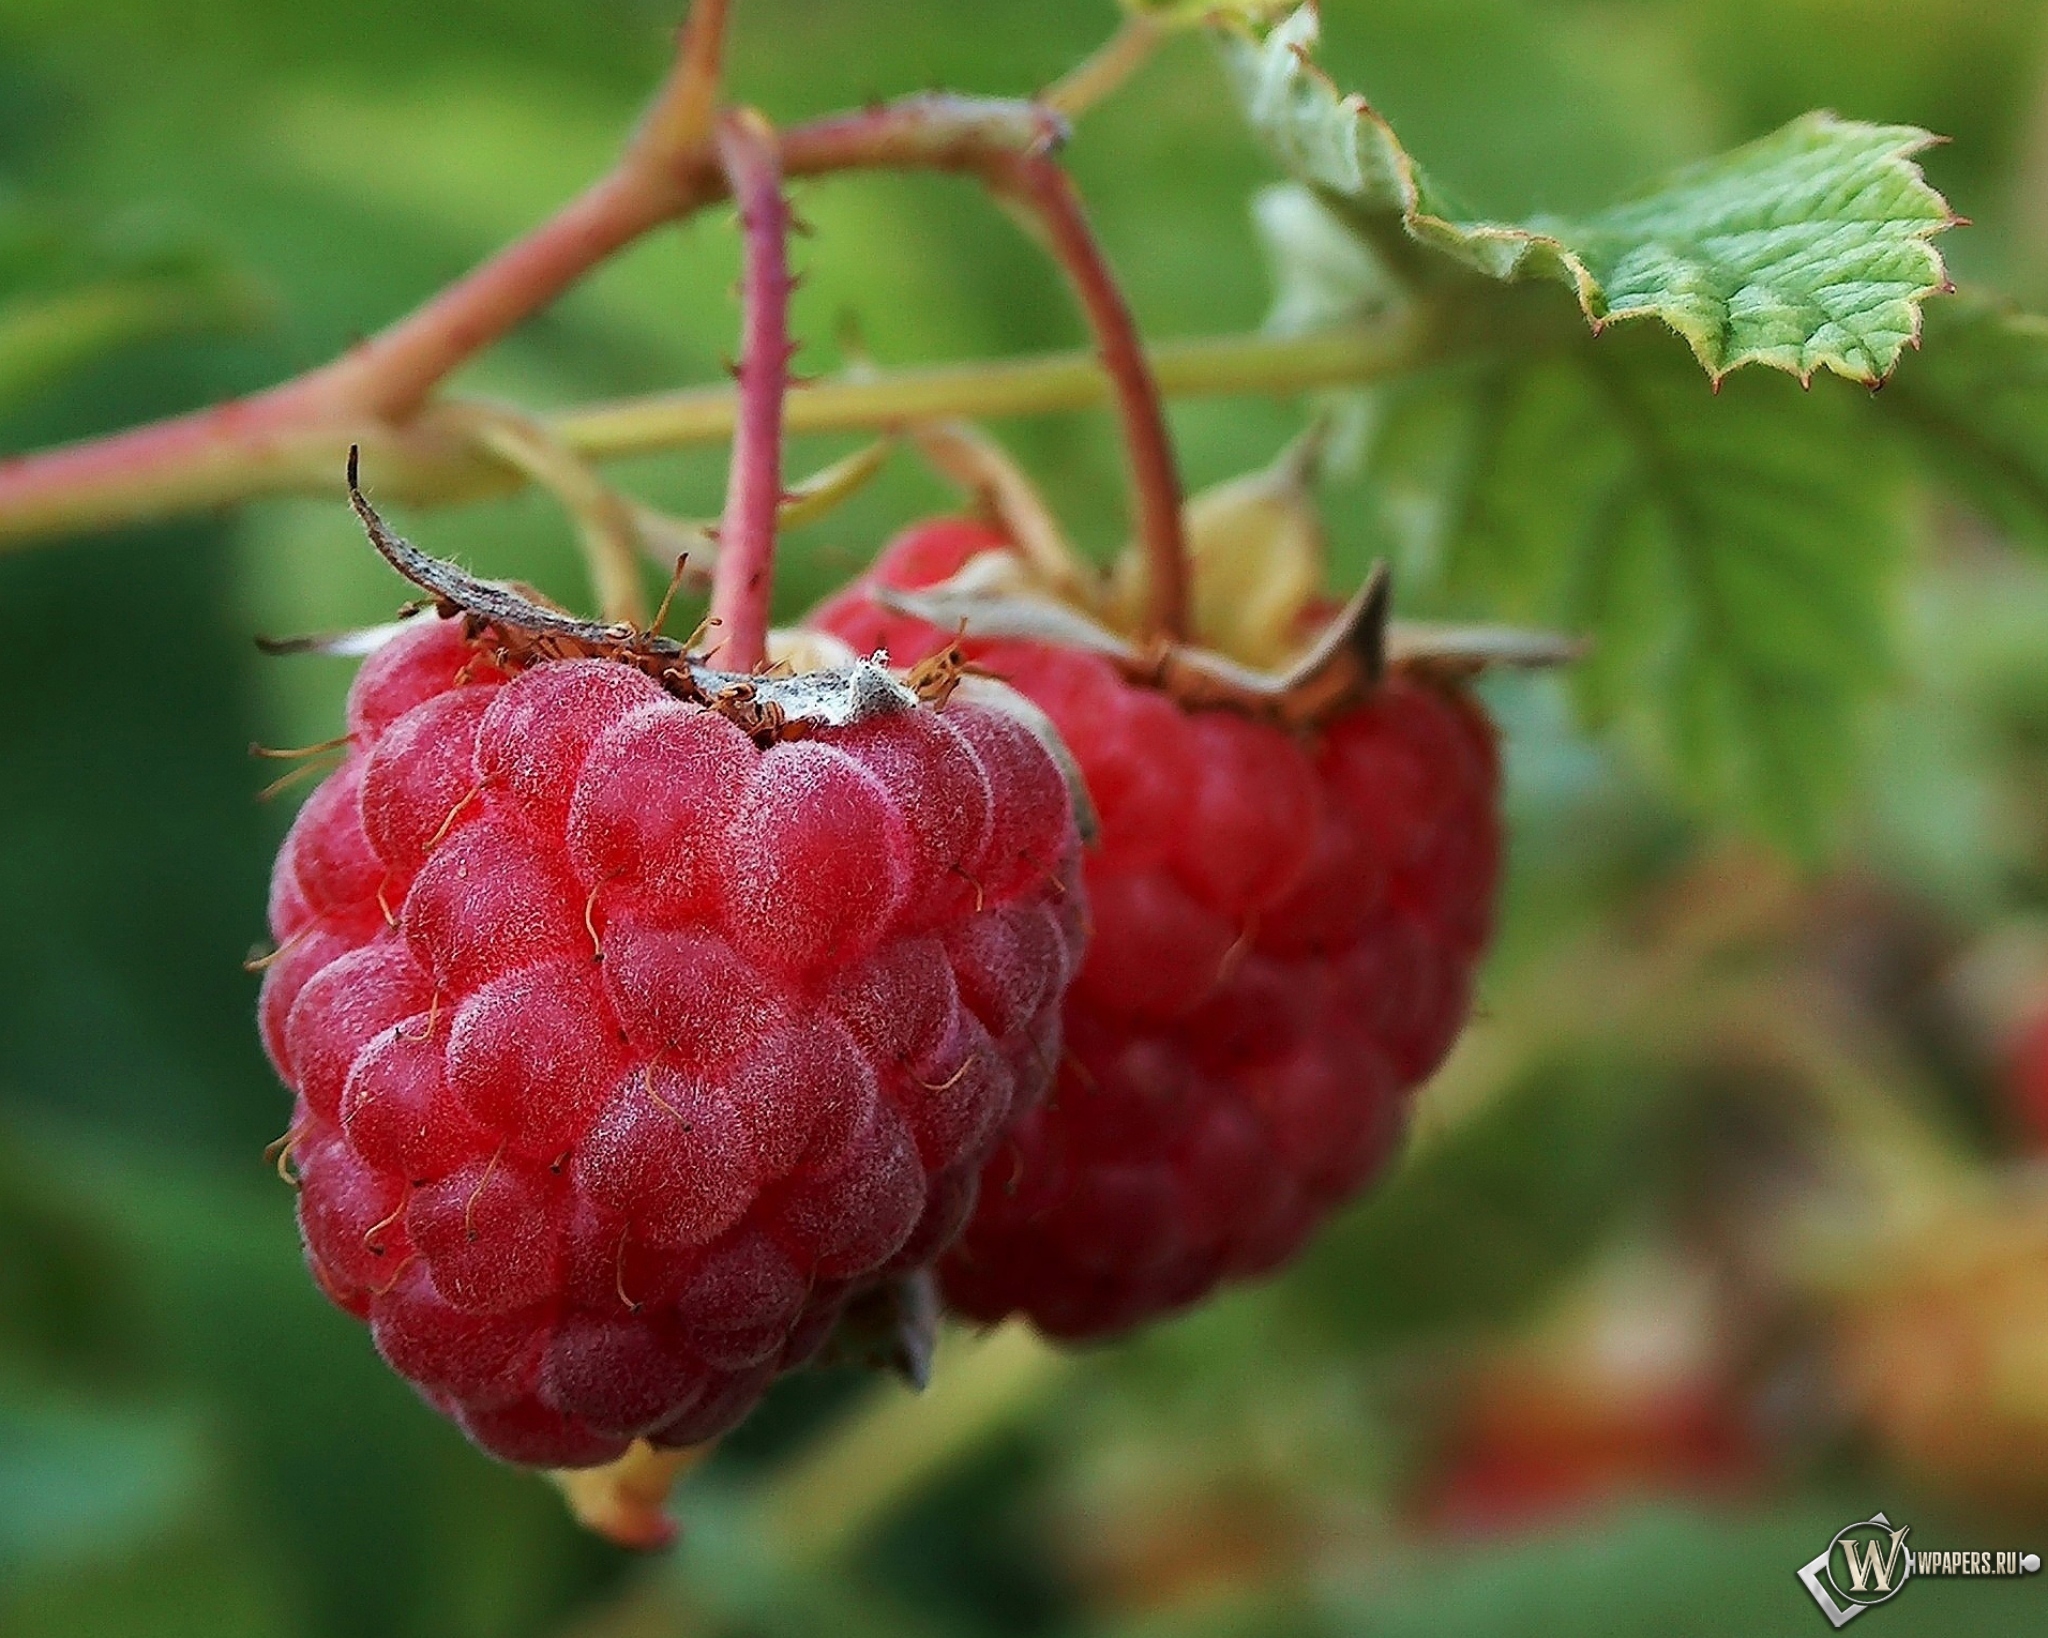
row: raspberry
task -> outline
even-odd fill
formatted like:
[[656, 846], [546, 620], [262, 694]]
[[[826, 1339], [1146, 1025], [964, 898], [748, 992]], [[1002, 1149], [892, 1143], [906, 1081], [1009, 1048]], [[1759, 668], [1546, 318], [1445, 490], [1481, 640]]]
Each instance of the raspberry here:
[[545, 661], [519, 671], [460, 621], [424, 621], [366, 660], [351, 693], [347, 758], [301, 809], [274, 869], [270, 924], [280, 946], [260, 1002], [265, 1043], [297, 1100], [291, 1140], [306, 1256], [322, 1289], [368, 1325], [385, 1359], [490, 1452], [515, 1463], [576, 1467], [612, 1461], [636, 1438], [674, 1447], [713, 1438], [744, 1415], [775, 1375], [816, 1348], [853, 1295], [941, 1253], [968, 1217], [983, 1163], [1016, 1115], [1042, 1099], [1061, 1051], [1059, 1003], [1080, 954], [1083, 918], [1073, 817], [1051, 755], [1000, 712], [978, 704], [896, 710], [760, 743], [715, 709], [673, 697], [643, 670], [602, 657]]
[[[1102, 843], [1086, 862], [1093, 942], [1066, 1004], [1067, 1054], [1053, 1099], [1024, 1118], [989, 1162], [970, 1228], [940, 1266], [945, 1298], [955, 1310], [985, 1322], [1019, 1311], [1055, 1338], [1112, 1334], [1280, 1264], [1389, 1158], [1408, 1094], [1437, 1067], [1465, 1020], [1474, 966], [1488, 940], [1499, 857], [1496, 754], [1490, 724], [1465, 693], [1398, 671], [1364, 700], [1298, 733], [1224, 709], [1187, 710], [1094, 655], [1023, 640], [968, 643], [968, 655], [1043, 706], [1076, 756], [1100, 818]], [[867, 578], [824, 605], [812, 619], [864, 652], [885, 647], [898, 665], [943, 648], [951, 634], [874, 604], [867, 587], [925, 585], [1005, 541], [981, 526], [947, 520], [913, 529], [890, 547]]]

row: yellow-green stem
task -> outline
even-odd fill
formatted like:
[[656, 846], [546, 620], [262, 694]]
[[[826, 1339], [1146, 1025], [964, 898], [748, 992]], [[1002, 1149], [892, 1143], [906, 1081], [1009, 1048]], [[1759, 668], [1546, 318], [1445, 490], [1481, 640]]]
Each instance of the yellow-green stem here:
[[[357, 443], [384, 500], [426, 506], [477, 499], [519, 488], [520, 476], [477, 447], [464, 405], [431, 406], [404, 426], [318, 406], [287, 420], [268, 420], [244, 438], [214, 430], [215, 412], [89, 445], [0, 462], [0, 472], [36, 465], [44, 476], [34, 485], [0, 483], [0, 550], [98, 529], [215, 509], [276, 495], [339, 495], [347, 449]], [[893, 430], [947, 416], [986, 419], [1059, 413], [1105, 404], [1110, 383], [1091, 354], [1072, 352], [1004, 360], [913, 368], [814, 384], [790, 393], [786, 423], [791, 434]], [[1348, 327], [1294, 337], [1238, 336], [1162, 343], [1148, 354], [1159, 389], [1168, 397], [1283, 395], [1381, 380], [1424, 362], [1430, 346], [1425, 331], [1408, 323]], [[736, 424], [736, 393], [727, 385], [585, 406], [543, 418], [554, 437], [577, 455], [597, 461], [727, 440]], [[157, 446], [130, 459], [121, 446]]]
[[[790, 433], [894, 430], [925, 421], [957, 417], [984, 419], [1051, 414], [1101, 406], [1111, 399], [1110, 381], [1092, 353], [1075, 352], [877, 372], [862, 378], [817, 382], [792, 392], [785, 415]], [[1349, 327], [1293, 337], [1238, 336], [1159, 343], [1148, 354], [1160, 391], [1170, 397], [1280, 395], [1379, 380], [1419, 362], [1422, 337], [1406, 324]], [[590, 458], [604, 459], [724, 440], [734, 429], [737, 399], [734, 390], [720, 385], [562, 411], [550, 422], [561, 441]]]

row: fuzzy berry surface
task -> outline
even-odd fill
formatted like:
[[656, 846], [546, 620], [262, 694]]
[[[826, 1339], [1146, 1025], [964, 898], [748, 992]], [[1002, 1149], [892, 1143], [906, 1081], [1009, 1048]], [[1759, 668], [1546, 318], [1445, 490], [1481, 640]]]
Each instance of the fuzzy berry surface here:
[[[1101, 843], [1085, 860], [1094, 936], [1066, 1006], [1067, 1051], [1053, 1097], [1021, 1121], [989, 1161], [975, 1218], [940, 1270], [949, 1306], [984, 1322], [1023, 1312], [1043, 1333], [1071, 1340], [1109, 1335], [1199, 1300], [1219, 1284], [1273, 1270], [1388, 1161], [1411, 1093], [1439, 1065], [1467, 1018], [1474, 968], [1489, 939], [1500, 852], [1497, 755], [1491, 724], [1468, 695], [1397, 673], [1363, 703], [1299, 735], [1225, 710], [1188, 711], [1092, 655], [1030, 643], [969, 643], [971, 657], [1043, 706], [1074, 753], [1101, 818]], [[864, 652], [884, 647], [897, 665], [915, 662], [952, 635], [875, 605], [865, 585], [929, 585], [1004, 541], [976, 523], [940, 520], [899, 537], [869, 575], [819, 609], [812, 620]]]
[[274, 868], [269, 922], [281, 953], [266, 972], [259, 1013], [269, 1055], [296, 1098], [290, 1144], [306, 1258], [331, 1300], [368, 1323], [383, 1358], [488, 1451], [514, 1463], [573, 1468], [612, 1460], [637, 1436], [672, 1447], [711, 1439], [743, 1417], [775, 1375], [808, 1356], [863, 1285], [933, 1260], [970, 1215], [983, 1162], [1016, 1116], [1043, 1098], [1060, 1054], [1060, 999], [1079, 959], [1085, 918], [1072, 813], [1057, 765], [1014, 718], [965, 704], [896, 712], [763, 748], [716, 711], [674, 699], [633, 667], [601, 659], [554, 661], [510, 675], [455, 622], [426, 620], [367, 659], [350, 693], [348, 754], [297, 815]]

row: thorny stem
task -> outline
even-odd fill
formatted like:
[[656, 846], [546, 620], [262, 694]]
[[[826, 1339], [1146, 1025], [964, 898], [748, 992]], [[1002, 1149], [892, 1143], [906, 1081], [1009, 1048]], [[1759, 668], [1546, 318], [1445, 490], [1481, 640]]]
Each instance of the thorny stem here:
[[782, 499], [783, 414], [793, 350], [788, 323], [791, 287], [788, 259], [790, 212], [782, 193], [782, 168], [774, 131], [759, 114], [743, 109], [722, 122], [717, 147], [738, 208], [745, 244], [743, 286], [743, 348], [738, 370], [738, 417], [710, 605], [721, 669], [748, 674], [765, 664], [778, 514]]
[[1146, 636], [1176, 642], [1187, 635], [1189, 591], [1181, 483], [1159, 391], [1148, 364], [1133, 316], [1090, 228], [1078, 196], [1065, 172], [1045, 156], [998, 155], [985, 168], [993, 189], [1025, 206], [1045, 231], [1054, 252], [1088, 315], [1101, 361], [1111, 381], [1124, 427], [1127, 459], [1132, 473], [1136, 529], [1149, 567]]
[[[677, 62], [614, 170], [555, 216], [386, 329], [330, 363], [268, 391], [110, 437], [0, 461], [0, 537], [27, 535], [170, 514], [306, 484], [305, 465], [315, 447], [330, 490], [339, 451], [360, 442], [375, 460], [436, 385], [459, 365], [547, 305], [592, 268], [660, 223], [699, 208], [719, 192], [717, 172], [705, 162], [729, 0], [698, 0], [685, 27]], [[441, 459], [464, 453], [443, 444]]]
[[851, 169], [934, 169], [972, 172], [1000, 155], [1045, 152], [1063, 143], [1069, 131], [1066, 123], [1056, 112], [1025, 101], [927, 92], [852, 112], [828, 116], [788, 130], [782, 137], [783, 170], [788, 177], [818, 176]]
[[549, 304], [598, 264], [698, 200], [675, 182], [669, 169], [653, 171], [622, 167], [574, 201], [543, 230], [507, 248], [392, 327], [366, 341], [300, 385], [303, 391], [360, 413], [399, 421], [418, 409], [438, 383], [460, 365]]
[[675, 156], [706, 150], [715, 136], [730, 0], [693, 0], [682, 28], [678, 60], [632, 138], [628, 150], [629, 162], [643, 157], [650, 166], [662, 166]]
[[[807, 142], [825, 153], [836, 145], [871, 157], [862, 162], [965, 171], [978, 177], [997, 197], [1018, 206], [1041, 228], [1083, 307], [1118, 404], [1133, 478], [1137, 529], [1151, 568], [1147, 635], [1177, 640], [1186, 632], [1187, 572], [1179, 477], [1159, 395], [1132, 314], [1094, 235], [1071, 181], [1049, 155], [1067, 133], [1058, 110], [1035, 104], [1014, 105], [1008, 126], [1027, 141], [961, 141], [918, 106], [929, 98], [825, 121], [809, 129]], [[981, 137], [986, 116], [960, 131], [960, 136]], [[793, 137], [789, 169], [797, 170]]]

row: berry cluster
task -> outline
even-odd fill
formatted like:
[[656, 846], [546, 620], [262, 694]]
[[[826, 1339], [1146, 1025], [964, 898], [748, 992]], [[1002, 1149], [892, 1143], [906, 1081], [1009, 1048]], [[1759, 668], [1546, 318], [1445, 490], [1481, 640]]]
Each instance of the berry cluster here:
[[[1464, 1023], [1473, 967], [1488, 938], [1499, 850], [1492, 729], [1469, 696], [1398, 672], [1360, 703], [1300, 735], [1229, 710], [1186, 710], [1095, 656], [1034, 642], [970, 643], [974, 662], [1009, 681], [1049, 712], [1079, 763], [1101, 819], [1102, 841], [1086, 863], [1095, 937], [1066, 1006], [1067, 1053], [1054, 1098], [1024, 1118], [990, 1161], [979, 1210], [941, 1270], [948, 1304], [983, 1321], [1020, 1311], [1057, 1338], [1101, 1337], [1200, 1298], [1221, 1282], [1274, 1268], [1392, 1152], [1407, 1094], [1432, 1072]], [[871, 588], [928, 586], [1007, 542], [978, 524], [944, 520], [911, 531], [892, 545], [870, 576], [819, 610], [815, 621], [856, 646], [907, 664], [948, 644], [949, 634], [878, 605]]]
[[636, 1437], [672, 1447], [707, 1441], [739, 1420], [773, 1377], [816, 1349], [852, 1293], [934, 1259], [973, 1210], [982, 1164], [1017, 1115], [1042, 1099], [1060, 1055], [1060, 1001], [1081, 951], [1083, 922], [1074, 823], [1060, 769], [1033, 735], [1005, 713], [970, 704], [892, 710], [763, 745], [714, 708], [673, 698], [638, 668], [597, 657], [513, 667], [503, 649], [458, 621], [424, 620], [366, 661], [350, 694], [348, 756], [304, 806], [276, 862], [269, 919], [281, 953], [266, 975], [260, 1013], [270, 1056], [297, 1097], [291, 1140], [308, 1261], [327, 1294], [370, 1325], [383, 1357], [489, 1450], [514, 1462], [574, 1467], [612, 1460]]
[[[1130, 317], [1071, 190], [1038, 147], [993, 164], [988, 179], [1042, 224], [1082, 299], [1114, 382], [1135, 482], [1139, 550], [1105, 580], [1074, 560], [1024, 478], [971, 428], [921, 428], [919, 447], [990, 502], [1006, 529], [944, 521], [912, 530], [800, 633], [771, 644], [768, 623], [783, 483], [790, 291], [781, 143], [758, 114], [721, 115], [711, 141], [742, 223], [744, 335], [733, 448], [701, 655], [639, 620], [636, 568], [593, 540], [609, 618], [596, 624], [430, 557], [389, 532], [349, 475], [352, 501], [376, 549], [438, 612], [374, 652], [354, 682], [343, 762], [307, 802], [276, 861], [262, 1029], [297, 1106], [288, 1138], [308, 1259], [323, 1290], [370, 1326], [383, 1357], [487, 1450], [518, 1464], [601, 1470], [564, 1483], [573, 1507], [621, 1542], [662, 1540], [658, 1498], [685, 1451], [733, 1427], [778, 1375], [819, 1354], [922, 1372], [938, 1305], [987, 1323], [1018, 1313], [1063, 1340], [1112, 1335], [1278, 1265], [1393, 1152], [1408, 1095], [1438, 1064], [1463, 1023], [1498, 872], [1497, 761], [1486, 718], [1447, 673], [1387, 668], [1385, 577], [1373, 577], [1339, 618], [1321, 604], [1321, 535], [1306, 497], [1313, 435], [1267, 472], [1183, 504], [1163, 418]], [[894, 613], [880, 592], [948, 582], [961, 607]], [[1006, 628], [985, 560], [1047, 624]], [[1101, 820], [1084, 862], [1080, 814]]]

